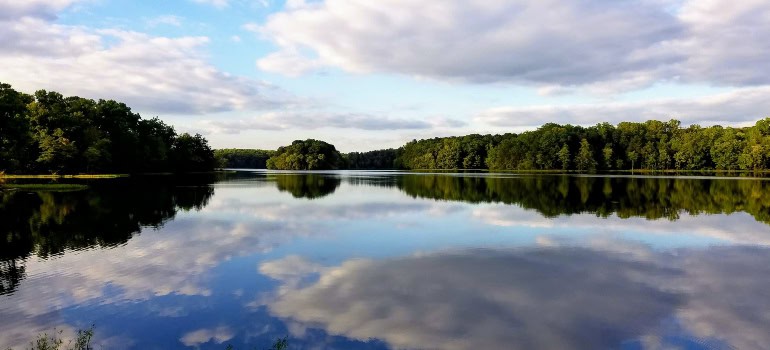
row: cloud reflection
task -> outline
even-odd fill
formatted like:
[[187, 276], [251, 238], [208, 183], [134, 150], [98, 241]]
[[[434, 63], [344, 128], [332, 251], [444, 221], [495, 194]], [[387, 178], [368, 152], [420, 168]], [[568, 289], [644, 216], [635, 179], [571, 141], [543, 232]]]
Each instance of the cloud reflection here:
[[[321, 328], [331, 333], [363, 340], [373, 338], [382, 339], [395, 348], [464, 349], [603, 349], [635, 344], [645, 348], [664, 341], [672, 333], [695, 344], [708, 344], [709, 348], [760, 348], [769, 343], [770, 311], [766, 288], [770, 280], [770, 249], [736, 246], [701, 250], [685, 249], [669, 252], [654, 251], [643, 245], [611, 240], [598, 240], [586, 246], [569, 246], [550, 239], [547, 246], [502, 250], [467, 250], [428, 254], [388, 260], [353, 260], [322, 269], [317, 282], [304, 286], [287, 284], [268, 307], [274, 315], [311, 328]], [[671, 319], [681, 324], [682, 329], [671, 331]], [[277, 270], [278, 261], [270, 263], [270, 270]], [[275, 278], [282, 278], [281, 274], [270, 274]]]

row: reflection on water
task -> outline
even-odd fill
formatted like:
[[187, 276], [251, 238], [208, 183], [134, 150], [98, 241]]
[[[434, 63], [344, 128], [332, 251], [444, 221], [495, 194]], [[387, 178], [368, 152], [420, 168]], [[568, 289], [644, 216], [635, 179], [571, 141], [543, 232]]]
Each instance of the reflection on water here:
[[204, 182], [182, 182], [169, 178], [160, 177], [147, 181], [140, 182], [128, 181], [116, 181], [95, 185], [91, 190], [71, 192], [36, 192], [16, 191], [0, 192], [0, 231], [5, 239], [0, 240], [0, 257], [3, 267], [0, 271], [3, 281], [0, 293], [12, 292], [24, 272], [23, 260], [31, 255], [44, 258], [60, 254], [67, 250], [79, 250], [95, 247], [109, 248], [126, 243], [136, 233], [140, 232], [142, 227], [158, 228], [175, 216], [178, 210], [190, 210], [205, 207], [214, 190]]
[[339, 187], [341, 182], [340, 178], [336, 177], [311, 174], [277, 174], [268, 176], [268, 180], [273, 180], [280, 191], [285, 191], [291, 193], [294, 198], [307, 198], [311, 199], [323, 197], [332, 193]]
[[25, 345], [38, 332], [58, 328], [68, 332], [96, 323], [98, 344], [110, 348], [160, 349], [193, 347], [220, 350], [230, 343], [244, 347], [264, 347], [276, 338], [289, 334], [291, 345], [301, 348], [376, 349], [401, 348], [453, 349], [506, 348], [713, 349], [770, 347], [770, 310], [770, 181], [751, 179], [410, 174], [368, 172], [299, 173], [241, 172], [210, 177], [154, 177], [90, 182], [89, 190], [74, 192], [0, 191], [0, 347]]
[[[292, 257], [263, 264], [260, 271], [285, 282], [286, 286], [268, 306], [275, 315], [293, 320], [309, 327], [320, 327], [332, 333], [359, 339], [380, 338], [396, 348], [483, 349], [602, 349], [637, 346], [657, 349], [662, 344], [672, 346], [679, 342], [696, 349], [708, 343], [713, 348], [760, 349], [770, 345], [770, 300], [766, 291], [770, 278], [770, 250], [742, 247], [679, 251], [675, 254], [652, 251], [642, 246], [629, 246], [621, 242], [603, 242], [595, 247], [550, 246], [505, 250], [465, 250], [381, 260], [349, 260], [338, 266], [320, 267], [308, 262], [301, 264]], [[294, 283], [296, 277], [284, 272], [301, 270], [297, 266], [312, 266], [311, 271], [321, 271], [318, 280], [306, 286]]]

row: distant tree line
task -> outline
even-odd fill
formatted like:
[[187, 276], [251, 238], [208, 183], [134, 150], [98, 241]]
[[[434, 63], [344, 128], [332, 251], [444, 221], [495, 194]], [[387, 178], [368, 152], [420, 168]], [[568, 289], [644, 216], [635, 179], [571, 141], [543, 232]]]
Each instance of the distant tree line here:
[[504, 170], [574, 170], [588, 172], [600, 170], [632, 170], [636, 169], [663, 170], [770, 170], [770, 118], [766, 118], [749, 127], [737, 128], [717, 126], [705, 127], [694, 125], [683, 128], [677, 119], [666, 122], [652, 120], [641, 123], [622, 122], [615, 126], [608, 123], [587, 127], [549, 123], [535, 130], [516, 134], [492, 135], [473, 135], [458, 137], [438, 138], [409, 142], [399, 150], [395, 165], [407, 169], [481, 169]]
[[10, 85], [0, 83], [0, 170], [9, 173], [103, 173], [174, 172], [205, 171], [212, 170], [215, 165], [214, 153], [202, 135], [177, 134], [175, 130], [157, 118], [143, 119], [124, 104], [111, 100], [93, 100], [74, 96], [66, 97], [57, 92], [40, 90], [31, 95], [16, 91]]
[[255, 149], [218, 149], [213, 151], [217, 162], [217, 166], [221, 168], [259, 169], [265, 169], [267, 166], [267, 161], [271, 156], [275, 154], [276, 151]]
[[395, 162], [398, 155], [398, 150], [394, 149], [385, 149], [383, 150], [378, 150], [366, 152], [352, 152], [343, 155], [347, 161], [348, 169], [393, 169], [397, 168]]
[[[515, 170], [577, 171], [586, 172], [621, 170], [701, 170], [750, 171], [770, 169], [770, 118], [765, 118], [750, 127], [739, 128], [718, 126], [704, 127], [697, 125], [683, 127], [677, 119], [664, 122], [653, 120], [642, 122], [622, 122], [617, 125], [603, 123], [588, 127], [548, 123], [535, 130], [518, 134], [488, 135], [475, 134], [464, 136], [413, 140], [398, 149], [388, 149], [365, 152], [353, 152], [343, 155], [344, 161], [323, 169], [470, 169]], [[309, 169], [296, 162], [289, 166], [275, 168], [286, 169]], [[311, 149], [292, 146], [296, 155]]]

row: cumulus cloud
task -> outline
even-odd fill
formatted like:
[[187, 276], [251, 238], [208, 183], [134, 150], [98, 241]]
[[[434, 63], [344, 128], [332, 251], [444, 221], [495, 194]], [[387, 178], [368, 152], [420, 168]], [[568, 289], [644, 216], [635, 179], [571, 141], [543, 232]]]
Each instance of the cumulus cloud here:
[[131, 31], [91, 28], [54, 24], [52, 15], [69, 5], [73, 1], [31, 2], [0, 2], [0, 13], [23, 13], [13, 17], [0, 17], [0, 67], [0, 81], [13, 83], [15, 88], [26, 91], [42, 88], [93, 98], [110, 98], [120, 100], [140, 110], [168, 113], [199, 113], [275, 107], [289, 99], [283, 91], [263, 82], [231, 75], [207, 63], [202, 50], [210, 40], [205, 37], [158, 37]]
[[766, 1], [688, 0], [677, 6], [675, 2], [647, 0], [621, 1], [597, 0], [574, 2], [553, 0], [429, 1], [386, 0], [374, 3], [364, 0], [328, 0], [321, 2], [299, 2], [270, 17], [258, 32], [278, 45], [278, 50], [260, 59], [257, 64], [263, 69], [294, 75], [322, 66], [334, 66], [353, 72], [389, 72], [447, 80], [479, 82], [506, 82], [563, 87], [593, 85], [595, 89], [626, 90], [648, 85], [657, 81], [703, 82], [726, 85], [759, 85], [768, 84], [770, 47], [763, 38], [770, 36], [770, 28], [767, 24], [770, 6]]
[[[287, 285], [268, 307], [273, 314], [309, 328], [319, 327], [331, 333], [358, 339], [381, 339], [394, 348], [470, 349], [487, 348], [525, 349], [540, 348], [565, 349], [592, 348], [616, 348], [633, 343], [665, 349], [671, 334], [714, 348], [760, 348], [769, 341], [766, 330], [770, 325], [765, 298], [766, 281], [770, 278], [770, 249], [739, 246], [659, 252], [642, 245], [619, 241], [606, 241], [582, 246], [559, 245], [503, 250], [468, 250], [427, 254], [388, 260], [353, 260], [322, 270], [316, 283], [303, 286]], [[677, 328], [671, 330], [671, 319], [676, 320]]]
[[248, 130], [276, 130], [334, 128], [372, 130], [380, 130], [429, 129], [437, 127], [458, 127], [466, 124], [462, 121], [446, 118], [438, 118], [422, 120], [389, 117], [364, 114], [343, 113], [339, 114], [321, 114], [309, 112], [269, 112], [250, 119], [228, 120], [209, 120], [201, 122], [201, 127], [216, 133], [229, 133], [234, 134]]
[[745, 123], [752, 123], [758, 119], [770, 116], [770, 100], [766, 99], [770, 91], [770, 87], [752, 87], [739, 89], [729, 92], [697, 98], [683, 99], [661, 99], [638, 102], [615, 102], [591, 104], [581, 104], [557, 106], [549, 105], [514, 107], [498, 107], [488, 109], [477, 114], [474, 118], [476, 122], [498, 127], [514, 127], [539, 126], [546, 122], [555, 122], [588, 125], [603, 122], [610, 122], [678, 119], [687, 124], [701, 124], [705, 125]]
[[[299, 48], [311, 49], [318, 57], [318, 62], [356, 72], [389, 71], [413, 75], [484, 82], [504, 80], [575, 84], [607, 79], [630, 72], [646, 70], [651, 59], [670, 61], [676, 59], [661, 47], [660, 38], [676, 35], [683, 29], [673, 16], [644, 2], [618, 2], [597, 0], [577, 3], [558, 1], [432, 1], [416, 3], [402, 0], [376, 2], [328, 0], [322, 3], [309, 3], [272, 16], [261, 30], [282, 48], [279, 52], [288, 53]], [[259, 63], [263, 69], [272, 69], [278, 56], [266, 56]]]

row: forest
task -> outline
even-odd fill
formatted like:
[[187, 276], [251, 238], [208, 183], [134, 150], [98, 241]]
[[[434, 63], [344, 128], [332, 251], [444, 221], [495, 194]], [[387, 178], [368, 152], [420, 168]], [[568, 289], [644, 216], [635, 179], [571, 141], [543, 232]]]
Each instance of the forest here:
[[201, 135], [177, 134], [174, 129], [157, 118], [143, 119], [125, 104], [112, 100], [94, 100], [74, 96], [66, 97], [57, 92], [40, 90], [31, 95], [14, 90], [10, 85], [0, 83], [0, 172], [12, 174], [48, 174], [182, 172], [210, 171], [216, 166], [213, 151]]
[[501, 135], [473, 135], [414, 140], [397, 149], [388, 149], [365, 152], [352, 152], [343, 155], [344, 163], [337, 164], [335, 168], [360, 169], [395, 169], [416, 170], [439, 169], [480, 169], [503, 170], [568, 171], [588, 172], [621, 170], [732, 171], [758, 171], [770, 169], [770, 118], [765, 118], [748, 127], [694, 126], [683, 127], [677, 119], [666, 122], [651, 120], [644, 122], [622, 122], [617, 125], [603, 123], [588, 127], [548, 123], [535, 130], [517, 134], [509, 133]]
[[717, 126], [703, 127], [696, 125], [684, 127], [676, 119], [665, 122], [652, 120], [640, 123], [632, 122], [621, 122], [617, 126], [607, 123], [586, 127], [548, 123], [536, 130], [515, 134], [493, 135], [473, 135], [412, 141], [400, 148], [393, 165], [407, 169], [481, 169], [504, 170], [573, 170], [585, 172], [619, 170], [767, 170], [770, 166], [770, 118], [766, 118], [749, 127], [739, 128]]
[[265, 169], [267, 166], [267, 160], [276, 152], [271, 150], [249, 149], [216, 149], [214, 151], [214, 155], [218, 167], [223, 168], [257, 169]]

